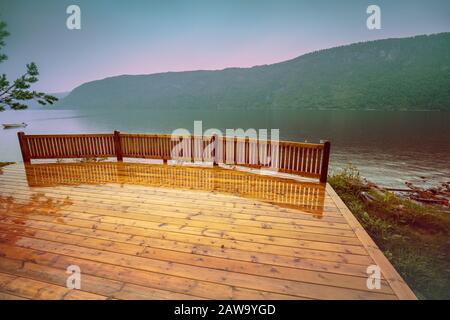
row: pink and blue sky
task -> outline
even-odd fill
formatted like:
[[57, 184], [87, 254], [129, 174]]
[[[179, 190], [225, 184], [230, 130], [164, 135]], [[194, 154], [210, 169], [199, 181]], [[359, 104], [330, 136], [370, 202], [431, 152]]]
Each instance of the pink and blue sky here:
[[[69, 91], [84, 82], [122, 74], [146, 74], [162, 72], [207, 69], [221, 69], [229, 67], [247, 67], [284, 61], [315, 50], [356, 42], [395, 37], [401, 37], [450, 31], [450, 1], [446, 0], [350, 0], [332, 1], [318, 0], [312, 1], [290, 0], [183, 0], [147, 1], [89, 0], [78, 1], [56, 0], [0, 0], [0, 19], [7, 22], [10, 35], [6, 40], [5, 52], [10, 59], [0, 65], [0, 73], [5, 73], [11, 77], [17, 76], [25, 70], [25, 64], [32, 61], [37, 63], [41, 73], [40, 80], [34, 88], [51, 92]], [[75, 3], [81, 7], [82, 30], [68, 30], [66, 26], [66, 7]], [[371, 4], [379, 5], [381, 9], [382, 30], [368, 30], [366, 26], [366, 7]]]

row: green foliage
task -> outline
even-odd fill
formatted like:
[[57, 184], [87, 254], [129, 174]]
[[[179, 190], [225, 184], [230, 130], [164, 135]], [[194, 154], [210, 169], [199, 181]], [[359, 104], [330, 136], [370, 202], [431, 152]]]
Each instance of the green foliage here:
[[7, 57], [5, 54], [1, 53], [2, 48], [5, 46], [4, 38], [5, 38], [10, 35], [9, 34], [6, 30], [6, 24], [4, 21], [0, 21], [0, 63], [8, 58]]
[[450, 282], [448, 254], [449, 247], [448, 243], [448, 235], [435, 235], [429, 236], [422, 234], [418, 236], [412, 233], [408, 229], [404, 229], [401, 234], [394, 234], [385, 240], [375, 239], [377, 243], [386, 256], [400, 273], [405, 280], [413, 289], [419, 299], [450, 299]]
[[[449, 259], [450, 247], [448, 241], [450, 226], [450, 220], [448, 213], [444, 212], [433, 206], [424, 206], [399, 197], [392, 193], [379, 190], [373, 185], [362, 180], [356, 168], [349, 165], [349, 167], [331, 176], [328, 181], [346, 204], [365, 229], [419, 297], [423, 299], [449, 299], [450, 289], [450, 263]], [[370, 201], [364, 200], [368, 198], [363, 195], [369, 195]]]
[[62, 102], [65, 106], [87, 108], [134, 108], [219, 110], [224, 109], [252, 110], [267, 109], [338, 109], [413, 110], [450, 110], [450, 37], [450, 33], [443, 33], [434, 35], [399, 39], [390, 39], [360, 43], [314, 52], [285, 62], [248, 68], [233, 68], [217, 71], [172, 72], [159, 74], [130, 76], [126, 75], [86, 83], [76, 88]]
[[[3, 73], [0, 77], [0, 111], [4, 111], [6, 106], [7, 106], [14, 110], [19, 110], [26, 109], [27, 105], [23, 101], [36, 100], [40, 105], [52, 104], [58, 100], [56, 97], [40, 92], [30, 90], [31, 85], [37, 82], [39, 73], [36, 64], [32, 62], [32, 63], [26, 65], [27, 72], [11, 83]], [[1, 51], [5, 45], [4, 39], [10, 34], [6, 30], [6, 23], [0, 20], [0, 63], [8, 58], [6, 55], [1, 53]]]
[[403, 198], [389, 192], [376, 192], [372, 191], [371, 194], [374, 200], [370, 205], [370, 208], [378, 213], [378, 215], [390, 220], [394, 222], [398, 225], [404, 225], [409, 226], [426, 233], [446, 233], [450, 232], [450, 219], [449, 214], [432, 206], [425, 206]]

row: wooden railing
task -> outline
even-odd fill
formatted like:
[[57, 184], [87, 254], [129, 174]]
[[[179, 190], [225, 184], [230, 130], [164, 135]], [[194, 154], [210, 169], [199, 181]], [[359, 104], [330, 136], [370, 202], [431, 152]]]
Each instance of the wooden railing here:
[[327, 179], [328, 167], [330, 152], [330, 145], [328, 141], [318, 144], [230, 137], [215, 136], [193, 136], [150, 134], [124, 134], [116, 131], [112, 134], [81, 134], [59, 135], [27, 135], [22, 132], [18, 133], [19, 141], [24, 163], [29, 163], [33, 159], [87, 158], [96, 157], [116, 157], [118, 161], [123, 161], [124, 157], [133, 158], [161, 159], [165, 163], [169, 160], [185, 162], [210, 162], [215, 165], [220, 164], [236, 165], [253, 168], [263, 168], [315, 178], [319, 178], [321, 182], [325, 183]]

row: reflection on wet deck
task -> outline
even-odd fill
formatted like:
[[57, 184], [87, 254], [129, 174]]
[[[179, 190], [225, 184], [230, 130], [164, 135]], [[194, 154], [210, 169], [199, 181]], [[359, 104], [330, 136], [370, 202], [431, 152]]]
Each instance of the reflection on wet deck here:
[[[357, 222], [330, 186], [219, 168], [205, 168], [105, 162], [101, 163], [68, 163], [23, 165], [19, 164], [5, 167], [0, 175], [0, 299], [310, 299], [381, 299], [414, 298], [409, 289]], [[74, 265], [81, 269], [81, 290], [74, 290], [66, 288], [67, 268]], [[380, 289], [368, 289], [367, 284], [367, 266], [378, 264], [382, 272]]]
[[292, 180], [219, 168], [155, 165], [134, 163], [112, 162], [95, 162], [91, 163], [58, 163], [25, 165], [28, 184], [32, 187], [41, 186], [73, 185], [84, 184], [102, 184], [109, 183], [139, 185], [177, 189], [185, 189], [223, 193], [259, 200], [283, 206], [302, 209], [313, 213], [317, 217], [321, 217], [324, 201], [325, 185], [312, 182], [300, 182]]

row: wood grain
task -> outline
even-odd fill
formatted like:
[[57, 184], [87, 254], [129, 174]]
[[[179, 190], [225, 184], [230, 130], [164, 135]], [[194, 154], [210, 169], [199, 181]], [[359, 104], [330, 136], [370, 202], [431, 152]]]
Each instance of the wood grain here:
[[[271, 176], [263, 176], [221, 168], [186, 167], [113, 162], [109, 163], [73, 163], [14, 165], [5, 167], [0, 178], [0, 299], [383, 299], [414, 298], [401, 291], [404, 286], [399, 277], [374, 249], [363, 230], [358, 229], [329, 186]], [[366, 267], [381, 262], [383, 270], [380, 290], [367, 289]], [[68, 265], [78, 265], [83, 273], [81, 290], [68, 289], [65, 285]], [[303, 155], [288, 145], [285, 161], [288, 167]], [[307, 151], [305, 164], [314, 167], [314, 151]], [[137, 139], [133, 144], [150, 151], [154, 146]], [[254, 162], [258, 155], [254, 145], [246, 156]]]

